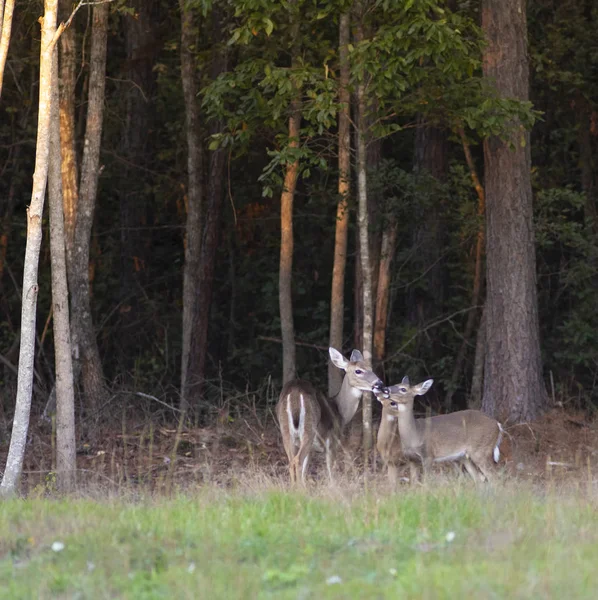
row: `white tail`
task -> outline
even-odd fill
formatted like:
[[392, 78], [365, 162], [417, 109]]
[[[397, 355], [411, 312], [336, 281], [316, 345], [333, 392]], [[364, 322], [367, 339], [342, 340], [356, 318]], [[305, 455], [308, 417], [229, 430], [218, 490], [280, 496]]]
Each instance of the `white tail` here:
[[474, 480], [488, 481], [492, 475], [492, 461], [498, 463], [500, 456], [500, 445], [502, 441], [503, 429], [500, 423], [477, 410], [468, 410], [416, 420], [413, 414], [414, 396], [426, 394], [434, 380], [428, 380], [411, 387], [408, 377], [405, 377], [400, 384], [386, 388], [374, 387], [373, 391], [383, 406], [383, 414], [377, 444], [378, 450], [387, 466], [390, 480], [396, 480], [396, 464], [401, 454], [409, 460], [412, 482], [418, 474], [420, 464], [425, 472], [433, 462], [454, 462], [462, 464]]
[[360, 351], [354, 349], [349, 360], [334, 348], [330, 348], [329, 353], [333, 364], [346, 371], [339, 394], [330, 400], [315, 389], [312, 384], [304, 380], [292, 380], [283, 387], [276, 408], [276, 412], [282, 435], [283, 443], [289, 462], [289, 472], [292, 483], [299, 481], [305, 484], [312, 448], [326, 452], [326, 463], [329, 476], [332, 480], [332, 469], [344, 426], [353, 418], [358, 407], [363, 391], [369, 391], [375, 386], [384, 385], [365, 363]]

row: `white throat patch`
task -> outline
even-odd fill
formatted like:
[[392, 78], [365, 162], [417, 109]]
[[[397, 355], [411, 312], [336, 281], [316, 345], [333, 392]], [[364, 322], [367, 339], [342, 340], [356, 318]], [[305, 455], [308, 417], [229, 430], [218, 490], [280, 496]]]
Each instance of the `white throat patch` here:
[[399, 412], [405, 412], [407, 410], [407, 406], [404, 404], [398, 404], [398, 408]]

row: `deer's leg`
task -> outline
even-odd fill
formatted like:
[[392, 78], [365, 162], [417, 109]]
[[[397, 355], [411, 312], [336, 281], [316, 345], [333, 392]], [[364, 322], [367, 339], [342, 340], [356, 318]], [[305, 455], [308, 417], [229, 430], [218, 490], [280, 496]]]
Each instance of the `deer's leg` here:
[[484, 481], [483, 475], [479, 472], [475, 465], [469, 457], [465, 457], [462, 462], [463, 466], [464, 466], [468, 473], [476, 483], [479, 481]]
[[335, 464], [335, 443], [331, 436], [328, 436], [325, 441], [326, 464], [328, 473], [329, 479], [332, 484], [333, 481], [333, 468]]
[[398, 467], [394, 464], [388, 463], [387, 467], [387, 471], [388, 479], [389, 483], [392, 488], [396, 488], [398, 480]]
[[420, 471], [424, 470], [423, 472], [424, 477], [426, 469], [411, 459], [409, 462], [410, 476], [410, 484], [412, 485], [416, 483], [420, 480]]
[[313, 436], [305, 436], [301, 441], [301, 445], [297, 454], [294, 459], [296, 471], [296, 482], [300, 477], [302, 485], [306, 485], [306, 477], [309, 464], [310, 455], [313, 444]]
[[494, 478], [494, 471], [493, 466], [490, 460], [485, 458], [479, 459], [475, 457], [471, 459], [477, 468], [480, 474], [481, 480], [488, 482], [492, 482]]

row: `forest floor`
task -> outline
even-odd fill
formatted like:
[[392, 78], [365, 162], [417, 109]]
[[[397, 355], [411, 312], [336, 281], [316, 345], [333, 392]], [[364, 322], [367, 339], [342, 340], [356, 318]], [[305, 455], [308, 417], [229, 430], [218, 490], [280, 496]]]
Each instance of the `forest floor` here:
[[52, 464], [52, 436], [49, 424], [31, 428], [23, 490], [26, 498], [0, 502], [0, 598], [132, 598], [254, 599], [259, 598], [426, 598], [595, 598], [598, 580], [598, 427], [581, 414], [554, 411], [536, 423], [509, 429], [501, 473], [495, 483], [480, 486], [451, 469], [436, 472], [424, 484], [389, 490], [380, 467], [366, 477], [358, 464], [347, 467], [331, 485], [319, 460], [314, 464], [308, 489], [292, 488], [288, 483], [287, 467], [273, 415], [247, 410], [232, 415], [221, 410], [212, 426], [178, 431], [175, 424], [131, 416], [118, 422], [99, 424], [94, 438], [81, 443], [78, 456], [79, 488], [67, 498], [56, 493]]
[[[176, 422], [136, 416], [97, 424], [92, 437], [79, 442], [77, 455], [78, 479], [83, 486], [97, 485], [101, 488], [118, 490], [125, 484], [153, 490], [176, 487], [181, 490], [202, 483], [228, 488], [248, 478], [259, 477], [274, 478], [285, 484], [288, 476], [288, 463], [283, 449], [277, 424], [272, 411], [264, 413], [246, 407], [233, 415], [227, 411], [220, 411], [211, 426], [177, 429]], [[510, 427], [501, 447], [501, 464], [499, 470], [505, 476], [532, 482], [580, 480], [598, 480], [598, 422], [587, 418], [584, 413], [558, 410], [550, 412], [537, 422]], [[51, 426], [41, 426], [32, 425], [24, 468], [24, 492], [53, 490], [53, 447]], [[344, 478], [363, 479], [363, 462], [359, 451], [360, 429], [354, 426], [349, 433], [348, 451], [343, 462]], [[311, 480], [324, 479], [323, 457], [314, 451], [311, 469]], [[385, 480], [380, 458], [376, 456], [373, 473], [368, 474], [371, 480]], [[0, 464], [5, 464], [7, 448], [0, 448]], [[401, 476], [408, 477], [408, 468], [405, 463]], [[348, 455], [355, 457], [349, 464]]]

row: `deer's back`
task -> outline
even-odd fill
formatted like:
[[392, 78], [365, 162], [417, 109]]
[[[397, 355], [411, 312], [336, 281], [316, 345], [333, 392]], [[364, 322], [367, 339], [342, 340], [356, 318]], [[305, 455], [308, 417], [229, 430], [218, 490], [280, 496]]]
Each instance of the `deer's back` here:
[[321, 418], [321, 409], [317, 391], [311, 383], [305, 380], [296, 379], [286, 383], [282, 388], [276, 408], [276, 412], [279, 423], [282, 427], [286, 427], [289, 421], [289, 414], [290, 414], [295, 428], [299, 428], [302, 406], [305, 413], [306, 424], [317, 426]]
[[417, 427], [420, 433], [426, 441], [426, 445], [437, 456], [447, 452], [456, 452], [462, 449], [469, 451], [473, 448], [485, 448], [491, 453], [499, 434], [499, 426], [497, 421], [477, 410], [466, 410], [453, 413], [416, 420]]

